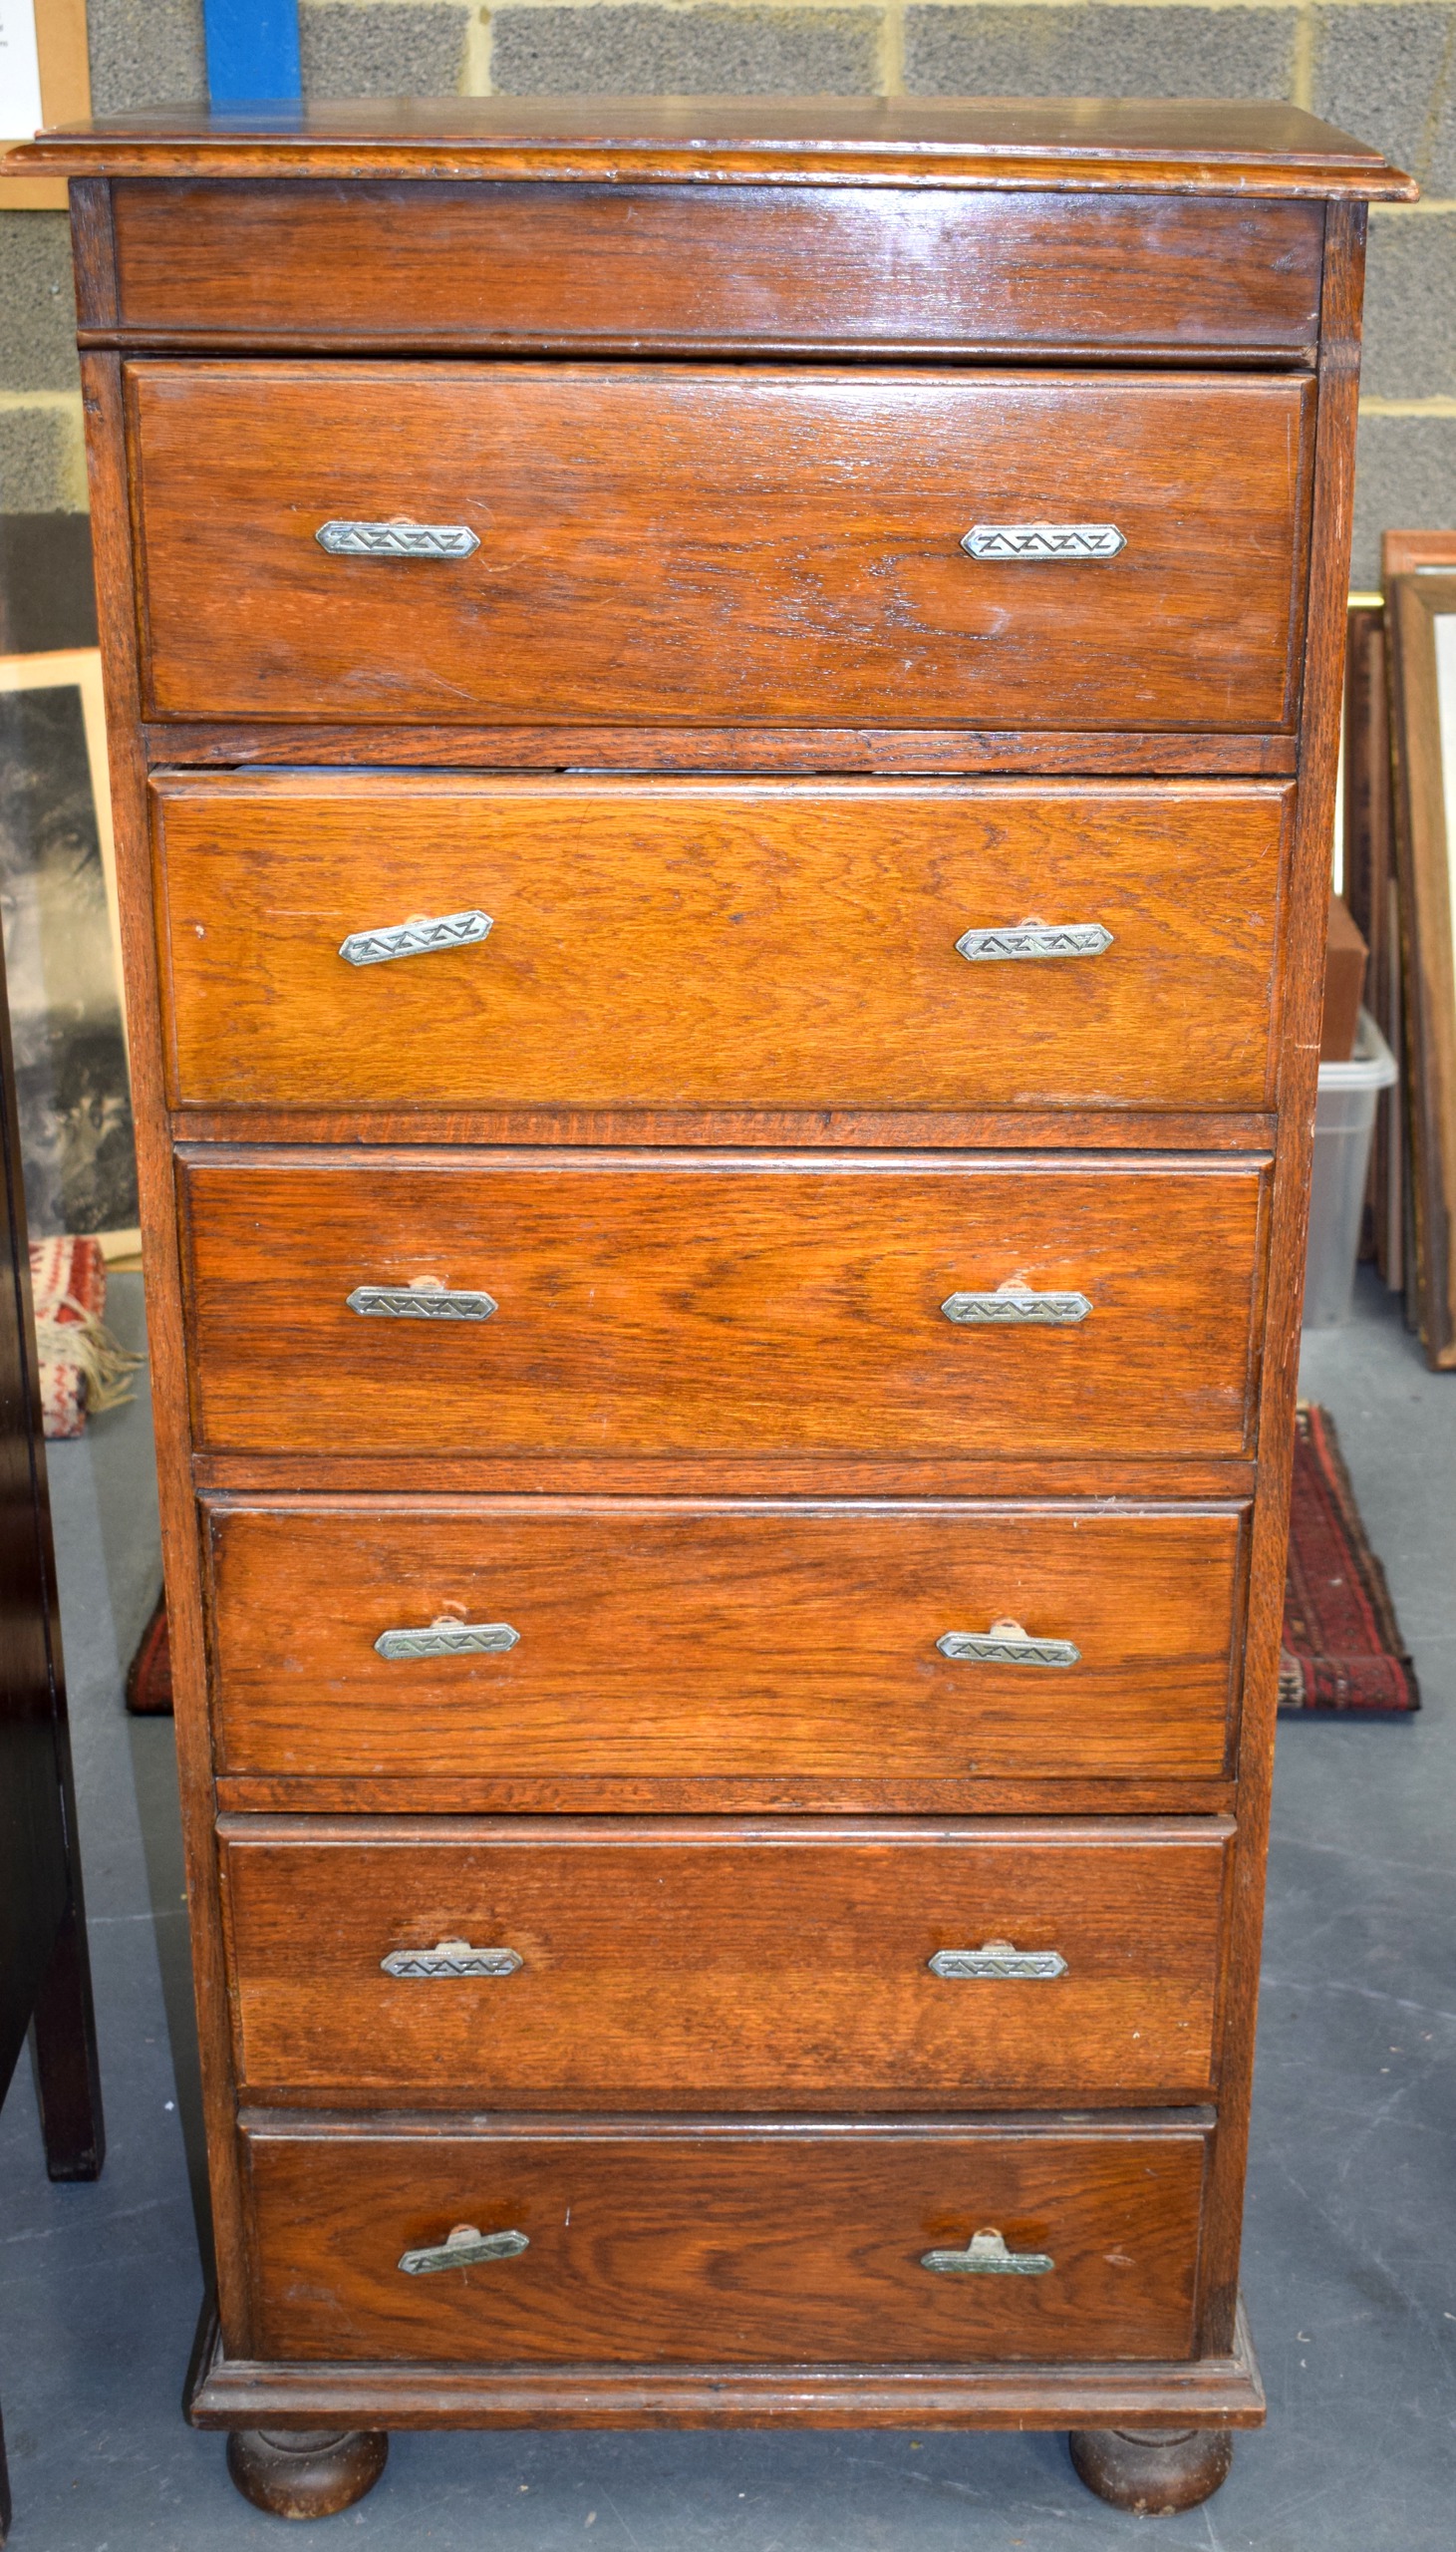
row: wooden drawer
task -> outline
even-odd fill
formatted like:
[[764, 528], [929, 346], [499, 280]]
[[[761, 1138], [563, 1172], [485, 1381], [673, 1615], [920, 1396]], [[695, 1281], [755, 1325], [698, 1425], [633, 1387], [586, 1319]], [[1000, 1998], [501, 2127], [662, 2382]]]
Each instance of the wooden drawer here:
[[[862, 724], [1005, 729], [1287, 730], [1294, 722], [1313, 390], [1308, 378], [761, 368], [155, 362], [127, 367], [138, 498], [146, 708], [155, 717], [609, 725]], [[1126, 544], [1110, 558], [972, 558], [960, 544], [975, 525], [1113, 525]], [[316, 535], [327, 524], [459, 526], [477, 545], [465, 556], [328, 555]]]
[[[835, 1107], [1074, 1105], [1260, 1109], [1271, 1104], [1282, 851], [1294, 791], [1249, 785], [725, 784], [165, 775], [153, 784], [160, 944], [169, 1026], [169, 1097], [174, 1105], [304, 1107]], [[1023, 960], [1015, 927], [1030, 916], [1094, 931], [1082, 953]], [[398, 932], [416, 914], [459, 918], [474, 937]], [[961, 953], [967, 931], [1006, 937]]]
[[[1242, 1632], [1242, 1509], [1119, 1511], [1071, 1506], [703, 1504], [688, 1500], [572, 1501], [537, 1498], [444, 1502], [209, 1502], [204, 1509], [214, 1646], [216, 1758], [222, 1772], [428, 1778], [566, 1776], [937, 1778], [964, 1775], [1213, 1778], [1225, 1771]], [[942, 1653], [937, 1641], [958, 1631], [978, 1636], [1009, 1616], [1023, 1624], [1052, 1662]], [[514, 1645], [444, 1650], [461, 1625]], [[405, 1648], [424, 1631], [427, 1654], [380, 1654], [378, 1642]]]
[[613, 184], [520, 185], [493, 183], [288, 183], [121, 182], [114, 189], [117, 319], [122, 328], [208, 342], [491, 347], [549, 344], [781, 348], [1026, 351], [1034, 347], [1120, 354], [1151, 348], [1190, 362], [1219, 350], [1308, 360], [1317, 337], [1324, 209], [1316, 201], [893, 187]]
[[[1264, 1168], [1257, 1158], [1006, 1159], [984, 1154], [816, 1155], [561, 1152], [352, 1155], [197, 1147], [178, 1156], [190, 1278], [194, 1419], [198, 1443], [216, 1450], [462, 1453], [1063, 1453], [1242, 1454], [1249, 1448]], [[408, 1289], [424, 1280], [486, 1312], [484, 1317], [415, 1317]], [[1002, 1314], [1013, 1279], [1074, 1316], [1053, 1325]], [[379, 1289], [404, 1300], [411, 1317], [372, 1316]], [[978, 1295], [986, 1321], [950, 1316]]]
[[[221, 1845], [240, 2085], [257, 2102], [407, 2107], [950, 2107], [1197, 2099], [1209, 2091], [1229, 1831], [1219, 1820], [1069, 1824], [519, 1819], [497, 1823], [354, 1819], [338, 1824], [224, 1818]], [[508, 1953], [519, 1963], [507, 1974], [386, 1974], [382, 1961], [431, 1951], [443, 1942]], [[990, 1942], [1056, 1972], [943, 1976], [927, 1963], [941, 1953], [979, 1953]]]
[[[706, 2121], [692, 2132], [651, 2121], [331, 2122], [326, 2132], [276, 2117], [250, 2122], [241, 2138], [251, 2239], [254, 2356], [294, 2360], [750, 2363], [1183, 2359], [1193, 2354], [1195, 2286], [1208, 2129], [1189, 2119], [1051, 2125]], [[437, 2246], [460, 2223], [526, 2237], [512, 2255], [442, 2271], [402, 2271], [404, 2256]], [[978, 2231], [1051, 2264], [1033, 2273], [927, 2271], [926, 2253], [966, 2251]]]

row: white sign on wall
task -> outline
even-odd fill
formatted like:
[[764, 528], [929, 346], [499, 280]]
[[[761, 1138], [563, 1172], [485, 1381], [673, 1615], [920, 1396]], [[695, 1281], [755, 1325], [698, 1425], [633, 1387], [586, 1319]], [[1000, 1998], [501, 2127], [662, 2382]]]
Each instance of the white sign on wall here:
[[6, 140], [29, 139], [43, 122], [34, 4], [34, 0], [0, 0], [0, 136]]

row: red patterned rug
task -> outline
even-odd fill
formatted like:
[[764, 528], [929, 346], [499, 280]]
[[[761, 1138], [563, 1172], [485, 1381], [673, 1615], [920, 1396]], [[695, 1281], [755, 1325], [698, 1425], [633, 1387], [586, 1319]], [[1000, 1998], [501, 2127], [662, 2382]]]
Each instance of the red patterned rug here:
[[1366, 1536], [1328, 1411], [1312, 1403], [1302, 1405], [1298, 1414], [1279, 1701], [1281, 1715], [1408, 1715], [1420, 1707], [1416, 1676], [1401, 1637], [1383, 1570]]
[[125, 1707], [134, 1715], [171, 1715], [173, 1707], [167, 1617], [164, 1594], [159, 1595], [128, 1672]]
[[[1366, 1538], [1329, 1414], [1317, 1404], [1307, 1404], [1298, 1413], [1279, 1705], [1281, 1715], [1406, 1715], [1420, 1708], [1416, 1678], [1398, 1628], [1382, 1569]], [[127, 1709], [138, 1715], [166, 1715], [173, 1710], [165, 1601], [160, 1597], [128, 1673]]]

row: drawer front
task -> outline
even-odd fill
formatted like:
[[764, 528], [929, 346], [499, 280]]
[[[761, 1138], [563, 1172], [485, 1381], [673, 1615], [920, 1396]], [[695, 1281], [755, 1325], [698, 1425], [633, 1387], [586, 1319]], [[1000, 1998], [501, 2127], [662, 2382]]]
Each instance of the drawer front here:
[[[1193, 2354], [1195, 2282], [1207, 2133], [1178, 2120], [1098, 2129], [779, 2124], [770, 2131], [716, 2123], [692, 2134], [651, 2126], [444, 2122], [436, 2130], [339, 2122], [324, 2136], [277, 2121], [251, 2124], [242, 2137], [254, 2267], [254, 2355], [285, 2360], [676, 2363], [916, 2362], [1183, 2359]], [[524, 2236], [524, 2244], [467, 2266], [401, 2270], [400, 2260], [437, 2249], [457, 2225]], [[926, 2255], [969, 2252], [974, 2235], [999, 2235], [1008, 2255], [1046, 2267], [926, 2269]]]
[[123, 327], [236, 337], [251, 347], [275, 333], [307, 344], [582, 342], [821, 346], [838, 355], [857, 338], [879, 349], [1075, 347], [1122, 352], [1154, 346], [1190, 359], [1215, 349], [1309, 355], [1316, 344], [1324, 213], [1318, 201], [824, 186], [339, 183], [297, 186], [142, 180], [114, 186], [118, 302]]
[[1253, 786], [748, 785], [238, 778], [153, 783], [171, 1101], [200, 1106], [994, 1107], [1068, 1104], [1258, 1109], [1271, 1103], [1281, 857], [1294, 792]]
[[[1209, 2091], [1228, 1833], [1219, 1822], [1028, 1826], [614, 1822], [524, 1819], [434, 1830], [356, 1820], [336, 1829], [274, 1820], [224, 1820], [222, 1848], [241, 2084], [259, 2102], [437, 2107], [938, 2106], [1196, 2099]], [[454, 1973], [459, 1946], [497, 1954], [498, 1974]], [[965, 1953], [989, 1972], [939, 1973], [930, 1960]], [[438, 1974], [427, 1955], [449, 1943]]]
[[[1005, 729], [1289, 729], [1296, 709], [1297, 608], [1313, 412], [1312, 383], [1284, 378], [560, 366], [156, 363], [128, 367], [138, 488], [147, 708], [161, 718], [339, 718], [353, 722], [892, 725]], [[960, 545], [975, 526], [1112, 525], [1123, 545], [1107, 557], [978, 558]], [[459, 555], [326, 554], [324, 526], [401, 521], [449, 530]]]
[[977, 1775], [1210, 1778], [1224, 1772], [1242, 1625], [1242, 1510], [1140, 1513], [1068, 1507], [704, 1505], [682, 1500], [562, 1503], [540, 1499], [430, 1504], [210, 1504], [204, 1511], [212, 1611], [218, 1767], [228, 1772], [349, 1776], [918, 1777]]
[[217, 1450], [709, 1454], [1092, 1452], [1240, 1455], [1248, 1448], [1263, 1168], [1245, 1158], [1090, 1166], [1068, 1159], [1001, 1161], [990, 1155], [724, 1155], [517, 1152], [490, 1159], [198, 1151], [179, 1164], [189, 1252], [195, 1433]]

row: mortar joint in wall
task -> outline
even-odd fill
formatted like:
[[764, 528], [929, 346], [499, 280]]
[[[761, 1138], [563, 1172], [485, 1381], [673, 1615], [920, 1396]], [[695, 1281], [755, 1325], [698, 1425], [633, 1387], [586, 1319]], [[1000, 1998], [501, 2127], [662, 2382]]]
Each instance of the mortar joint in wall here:
[[904, 20], [904, 0], [890, 0], [881, 12], [878, 94], [884, 98], [904, 96], [905, 33]]
[[492, 38], [491, 10], [481, 5], [472, 11], [466, 35], [461, 74], [461, 93], [467, 96], [486, 96], [494, 93], [491, 68]]

